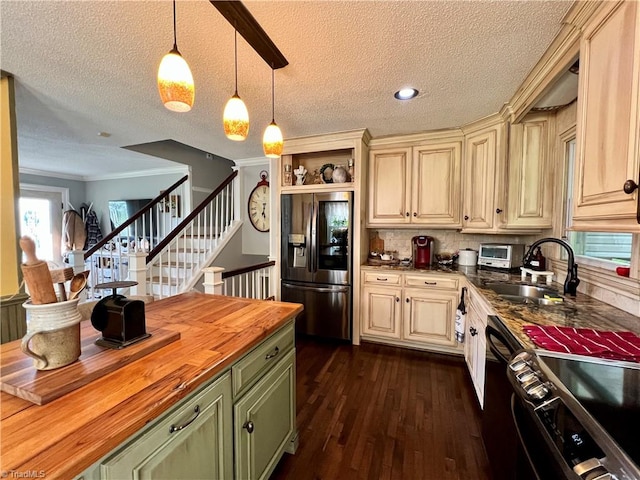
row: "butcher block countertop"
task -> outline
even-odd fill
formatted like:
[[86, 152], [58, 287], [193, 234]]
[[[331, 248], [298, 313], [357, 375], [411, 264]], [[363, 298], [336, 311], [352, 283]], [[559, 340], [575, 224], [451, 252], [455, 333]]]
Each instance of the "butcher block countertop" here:
[[238, 359], [302, 311], [302, 305], [195, 293], [186, 293], [151, 303], [146, 306], [146, 325], [180, 332], [180, 339], [43, 406], [39, 406], [4, 392], [0, 393], [0, 471], [17, 478], [23, 472], [39, 472], [47, 478], [69, 479], [83, 471], [210, 379], [227, 369]]
[[[410, 267], [393, 267], [361, 266], [364, 271], [370, 269], [381, 271], [435, 274], [452, 274], [463, 275], [483, 296], [487, 303], [518, 340], [524, 348], [536, 348], [522, 327], [526, 325], [561, 326], [580, 328], [589, 328], [605, 331], [629, 331], [640, 335], [640, 318], [579, 292], [575, 297], [562, 294], [563, 285], [555, 283], [551, 287], [558, 290], [564, 298], [564, 302], [550, 306], [542, 306], [535, 304], [516, 304], [502, 298], [492, 290], [484, 287], [487, 282], [510, 283], [531, 283], [521, 281], [520, 275], [481, 269], [474, 267], [465, 267], [453, 268], [434, 266], [427, 269], [414, 269]], [[538, 282], [542, 287], [546, 284]]]

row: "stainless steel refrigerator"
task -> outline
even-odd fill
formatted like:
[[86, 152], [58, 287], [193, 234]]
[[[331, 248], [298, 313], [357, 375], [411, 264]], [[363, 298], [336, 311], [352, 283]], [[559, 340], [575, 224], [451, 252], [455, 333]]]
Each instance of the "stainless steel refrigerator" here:
[[301, 333], [339, 339], [351, 339], [352, 295], [352, 192], [332, 192], [328, 193], [288, 194], [281, 197], [282, 214], [281, 289], [281, 300], [304, 304], [304, 311], [296, 321], [296, 330]]

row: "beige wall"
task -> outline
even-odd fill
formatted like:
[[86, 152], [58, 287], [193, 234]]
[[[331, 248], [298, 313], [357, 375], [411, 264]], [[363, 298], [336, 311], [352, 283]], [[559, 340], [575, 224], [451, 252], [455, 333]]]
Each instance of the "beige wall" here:
[[19, 273], [17, 243], [17, 229], [16, 225], [17, 215], [18, 179], [17, 144], [15, 126], [15, 111], [13, 78], [3, 74], [0, 80], [0, 134], [1, 138], [0, 147], [1, 166], [0, 185], [0, 242], [0, 296], [12, 295], [18, 291], [19, 281]]

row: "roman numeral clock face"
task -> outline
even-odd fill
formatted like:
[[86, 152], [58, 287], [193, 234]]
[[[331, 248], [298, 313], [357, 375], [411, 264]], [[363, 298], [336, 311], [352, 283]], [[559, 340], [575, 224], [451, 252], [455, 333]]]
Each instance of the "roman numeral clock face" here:
[[254, 188], [249, 197], [248, 202], [248, 211], [251, 224], [260, 232], [268, 232], [270, 228], [269, 226], [270, 220], [270, 194], [268, 185], [259, 185]]

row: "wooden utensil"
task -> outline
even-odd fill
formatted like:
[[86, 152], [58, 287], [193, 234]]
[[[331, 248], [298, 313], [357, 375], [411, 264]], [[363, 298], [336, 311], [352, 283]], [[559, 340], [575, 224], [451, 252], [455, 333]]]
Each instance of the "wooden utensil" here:
[[55, 293], [51, 276], [47, 263], [37, 259], [35, 252], [35, 245], [34, 240], [27, 236], [20, 237], [19, 243], [26, 257], [26, 261], [21, 267], [25, 283], [26, 283], [31, 299], [33, 305], [54, 303], [58, 301]]
[[50, 273], [52, 278], [52, 282], [58, 285], [58, 292], [61, 301], [66, 301], [67, 299], [65, 287], [64, 283], [67, 281], [72, 279], [74, 275], [72, 267], [67, 267], [65, 268], [50, 270]]
[[74, 299], [83, 291], [87, 284], [87, 278], [90, 271], [85, 271], [85, 272], [74, 275], [72, 279], [71, 278], [70, 288], [69, 301]]
[[376, 231], [373, 236], [370, 240], [370, 248], [369, 255], [373, 252], [382, 254], [384, 250], [384, 240], [380, 238], [378, 232]]

